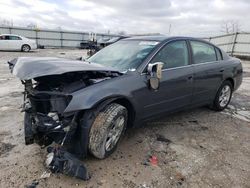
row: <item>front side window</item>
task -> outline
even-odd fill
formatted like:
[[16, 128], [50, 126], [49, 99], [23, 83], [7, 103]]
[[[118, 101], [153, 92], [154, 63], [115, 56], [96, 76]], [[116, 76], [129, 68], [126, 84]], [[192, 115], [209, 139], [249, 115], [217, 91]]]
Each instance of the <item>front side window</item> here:
[[192, 49], [193, 54], [193, 58], [194, 64], [196, 64], [208, 62], [216, 61], [216, 55], [214, 47], [208, 44], [202, 42], [196, 41], [192, 41], [190, 42]]
[[154, 57], [151, 62], [151, 63], [160, 62], [164, 63], [163, 68], [164, 69], [169, 68], [173, 68], [188, 65], [188, 51], [186, 41], [175, 41], [177, 42], [172, 42], [168, 44], [159, 51]]

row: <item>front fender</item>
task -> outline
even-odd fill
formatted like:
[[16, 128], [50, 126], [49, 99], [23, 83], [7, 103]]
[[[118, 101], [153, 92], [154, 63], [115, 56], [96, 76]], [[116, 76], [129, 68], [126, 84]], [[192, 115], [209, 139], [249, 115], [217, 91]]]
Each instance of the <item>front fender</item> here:
[[131, 102], [133, 105], [131, 94], [115, 88], [113, 87], [108, 87], [105, 85], [101, 85], [97, 84], [78, 91], [72, 94], [72, 99], [69, 104], [66, 108], [64, 112], [65, 113], [71, 112], [74, 111], [84, 110], [93, 108], [95, 105], [100, 103], [103, 101], [110, 99], [125, 98]]

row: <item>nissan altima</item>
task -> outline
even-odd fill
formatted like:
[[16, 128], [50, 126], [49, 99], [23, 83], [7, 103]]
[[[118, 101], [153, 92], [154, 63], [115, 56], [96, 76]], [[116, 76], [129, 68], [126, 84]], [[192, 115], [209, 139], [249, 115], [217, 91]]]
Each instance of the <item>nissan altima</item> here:
[[115, 149], [125, 130], [131, 127], [138, 126], [144, 122], [163, 115], [169, 115], [173, 112], [201, 106], [207, 106], [216, 111], [223, 111], [229, 103], [233, 92], [238, 89], [242, 81], [242, 66], [240, 60], [229, 56], [222, 50], [216, 46], [206, 41], [194, 38], [182, 37], [149, 36], [126, 38], [103, 49], [85, 61], [72, 60], [49, 57], [20, 57], [9, 62], [11, 72], [21, 80], [25, 87], [23, 108], [24, 114], [25, 137], [26, 145], [35, 142], [41, 145], [46, 146], [54, 142], [58, 143], [73, 154], [79, 157], [85, 157], [88, 153], [100, 159], [108, 157]]

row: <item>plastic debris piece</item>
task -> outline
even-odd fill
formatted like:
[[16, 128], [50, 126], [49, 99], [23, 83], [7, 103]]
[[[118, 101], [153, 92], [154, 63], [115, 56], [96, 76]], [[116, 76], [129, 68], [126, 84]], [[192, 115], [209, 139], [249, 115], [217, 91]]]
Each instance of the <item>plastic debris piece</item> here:
[[158, 160], [156, 156], [154, 154], [150, 159], [150, 161], [151, 165], [155, 166], [158, 165]]
[[41, 174], [40, 179], [45, 179], [50, 177], [51, 173], [46, 171], [44, 171], [42, 175]]
[[157, 137], [157, 141], [164, 142], [167, 144], [170, 144], [172, 141], [166, 138], [162, 135], [158, 134]]
[[38, 181], [34, 180], [33, 181], [30, 185], [26, 185], [25, 188], [36, 188], [36, 186], [40, 183]]
[[47, 150], [49, 154], [48, 153], [47, 158], [45, 162], [46, 166], [49, 168], [52, 173], [62, 173], [66, 175], [72, 176], [83, 180], [87, 180], [91, 178], [90, 177], [87, 170], [80, 160], [79, 160], [74, 156], [70, 153], [66, 151], [61, 148], [58, 148], [48, 147]]

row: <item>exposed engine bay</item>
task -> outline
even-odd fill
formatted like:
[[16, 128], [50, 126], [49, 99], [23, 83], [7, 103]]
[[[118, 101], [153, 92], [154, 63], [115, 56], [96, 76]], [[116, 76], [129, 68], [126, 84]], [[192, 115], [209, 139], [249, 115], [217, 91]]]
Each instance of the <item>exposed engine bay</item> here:
[[[68, 142], [69, 135], [65, 134], [69, 132], [73, 133], [77, 126], [77, 116], [79, 112], [75, 112], [67, 114], [63, 113], [72, 98], [72, 93], [89, 86], [103, 81], [119, 75], [117, 73], [103, 72], [97, 72], [93, 71], [91, 72], [75, 72], [67, 73], [60, 75], [52, 75], [35, 78], [32, 80], [26, 80], [21, 82], [25, 85], [23, 112], [24, 110], [26, 112], [25, 117], [25, 138], [26, 144], [30, 144], [34, 143], [34, 139], [40, 146], [45, 146], [49, 145], [54, 141], [57, 143], [63, 144], [65, 141]], [[30, 123], [33, 127], [29, 127]]]

